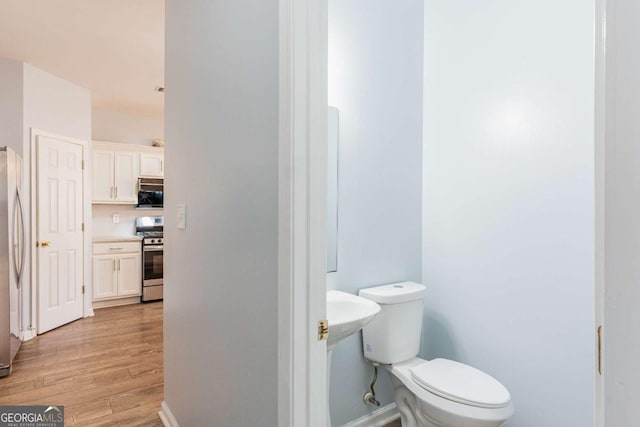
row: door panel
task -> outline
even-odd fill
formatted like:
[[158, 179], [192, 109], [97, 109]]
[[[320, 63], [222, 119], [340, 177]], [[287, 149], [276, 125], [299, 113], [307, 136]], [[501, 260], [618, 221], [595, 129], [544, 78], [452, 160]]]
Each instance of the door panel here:
[[119, 290], [118, 294], [122, 296], [133, 296], [141, 294], [141, 256], [137, 254], [118, 255], [118, 282]]
[[113, 185], [114, 181], [114, 153], [109, 151], [104, 151], [94, 150], [92, 158], [92, 200], [95, 202], [99, 201], [103, 202], [108, 201], [112, 201], [114, 197], [114, 189]]
[[37, 187], [37, 206], [36, 210], [37, 240], [40, 244], [37, 250], [38, 306], [38, 334], [82, 317], [83, 307], [82, 291], [83, 263], [83, 233], [81, 229], [82, 215], [82, 146], [56, 138], [39, 136], [36, 143]]
[[115, 166], [115, 176], [116, 200], [122, 202], [137, 202], [137, 184], [139, 165], [139, 158], [137, 153], [125, 152], [115, 152], [114, 158]]
[[94, 255], [92, 258], [92, 275], [93, 297], [95, 299], [113, 297], [117, 296], [117, 283], [116, 260], [113, 255]]
[[140, 176], [155, 177], [163, 178], [164, 168], [164, 157], [162, 154], [140, 153]]

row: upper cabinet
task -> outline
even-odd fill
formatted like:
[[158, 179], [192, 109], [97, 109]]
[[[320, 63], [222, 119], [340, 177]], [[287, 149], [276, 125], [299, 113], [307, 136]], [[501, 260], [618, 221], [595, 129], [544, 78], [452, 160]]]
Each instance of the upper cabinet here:
[[137, 181], [139, 173], [138, 162], [139, 164], [139, 154], [130, 152], [95, 150], [93, 151], [92, 176], [92, 201], [95, 203], [111, 203], [134, 204], [137, 202]]
[[114, 202], [114, 152], [112, 151], [93, 150], [92, 157], [92, 198], [93, 202], [99, 201], [110, 202]]
[[157, 177], [162, 178], [164, 175], [164, 153], [142, 152], [140, 154], [140, 176], [145, 177]]
[[92, 203], [97, 204], [137, 204], [138, 180], [139, 176], [162, 178], [164, 170], [164, 157], [162, 148], [151, 147], [117, 143], [94, 141], [92, 148]]

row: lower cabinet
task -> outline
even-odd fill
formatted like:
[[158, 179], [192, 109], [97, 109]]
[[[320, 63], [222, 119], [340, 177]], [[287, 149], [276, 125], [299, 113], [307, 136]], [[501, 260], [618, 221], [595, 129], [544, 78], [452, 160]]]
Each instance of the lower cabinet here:
[[92, 273], [93, 301], [98, 301], [119, 298], [141, 296], [141, 244], [137, 242], [114, 242], [112, 243], [94, 243], [92, 259]]

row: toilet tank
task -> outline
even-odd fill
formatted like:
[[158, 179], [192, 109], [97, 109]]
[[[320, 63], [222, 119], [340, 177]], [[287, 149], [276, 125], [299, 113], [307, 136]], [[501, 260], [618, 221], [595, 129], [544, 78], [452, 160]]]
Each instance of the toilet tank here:
[[381, 312], [362, 329], [364, 357], [372, 361], [384, 364], [391, 364], [401, 362], [417, 356], [420, 350], [424, 303], [423, 299], [426, 292], [426, 286], [413, 282], [401, 282], [359, 290], [359, 296], [375, 301], [381, 306]]

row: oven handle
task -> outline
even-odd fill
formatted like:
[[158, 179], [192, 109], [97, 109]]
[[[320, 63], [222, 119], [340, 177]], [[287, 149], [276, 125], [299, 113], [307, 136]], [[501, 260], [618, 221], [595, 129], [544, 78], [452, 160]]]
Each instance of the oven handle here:
[[150, 251], [154, 251], [163, 250], [163, 245], [151, 245], [147, 246], [144, 246], [143, 249], [144, 252]]

